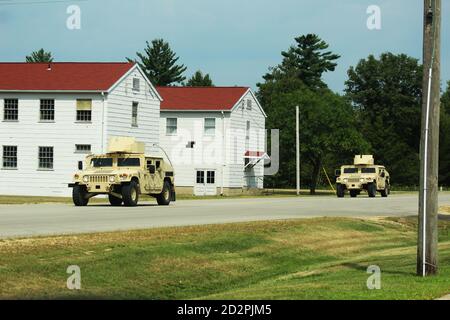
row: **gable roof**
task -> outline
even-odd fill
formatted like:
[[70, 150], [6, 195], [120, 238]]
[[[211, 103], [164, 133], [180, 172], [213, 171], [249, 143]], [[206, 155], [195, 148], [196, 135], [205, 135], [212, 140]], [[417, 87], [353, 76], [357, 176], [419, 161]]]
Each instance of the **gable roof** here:
[[106, 92], [135, 66], [135, 63], [95, 63], [73, 62], [56, 62], [54, 63], [0, 63], [0, 91], [85, 91]]
[[163, 98], [161, 105], [161, 111], [231, 111], [233, 108], [250, 89], [247, 87], [157, 87], [157, 90]]

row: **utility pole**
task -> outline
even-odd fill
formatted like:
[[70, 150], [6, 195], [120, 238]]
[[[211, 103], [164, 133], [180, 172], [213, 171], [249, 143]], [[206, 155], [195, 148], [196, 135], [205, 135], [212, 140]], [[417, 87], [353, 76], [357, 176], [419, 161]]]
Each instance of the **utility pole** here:
[[433, 275], [438, 273], [438, 183], [439, 137], [440, 93], [440, 38], [441, 16], [441, 0], [424, 0], [423, 67], [424, 67], [422, 109], [422, 126], [420, 160], [420, 185], [419, 208], [418, 246], [417, 261], [417, 274], [421, 276]]
[[300, 148], [299, 121], [299, 106], [296, 106], [296, 179], [297, 187], [296, 185], [297, 192], [297, 196], [301, 195], [300, 194]]

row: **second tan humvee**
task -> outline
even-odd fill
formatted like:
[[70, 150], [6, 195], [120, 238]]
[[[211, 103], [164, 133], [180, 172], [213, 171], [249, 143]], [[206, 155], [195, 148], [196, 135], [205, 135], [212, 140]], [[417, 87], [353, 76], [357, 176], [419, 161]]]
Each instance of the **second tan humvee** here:
[[340, 170], [336, 170], [336, 182], [337, 196], [340, 198], [344, 197], [347, 189], [351, 197], [356, 197], [363, 191], [367, 191], [369, 197], [376, 197], [378, 191], [382, 197], [387, 197], [390, 193], [390, 175], [384, 166], [374, 164], [374, 159], [372, 155], [357, 155], [355, 157], [353, 165], [343, 165]]

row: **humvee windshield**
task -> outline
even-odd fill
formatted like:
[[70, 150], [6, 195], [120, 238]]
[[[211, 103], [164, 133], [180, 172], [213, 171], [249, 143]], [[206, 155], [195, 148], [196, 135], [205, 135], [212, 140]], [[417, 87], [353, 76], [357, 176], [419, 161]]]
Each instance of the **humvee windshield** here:
[[372, 173], [376, 173], [376, 168], [362, 168], [361, 171], [361, 173], [365, 173], [368, 174]]
[[92, 167], [96, 168], [105, 167], [112, 167], [113, 165], [113, 159], [111, 158], [93, 158], [91, 161], [91, 163]]
[[118, 161], [118, 167], [140, 167], [140, 159], [138, 158], [119, 158]]
[[344, 173], [347, 174], [353, 174], [358, 173], [358, 168], [344, 168]]

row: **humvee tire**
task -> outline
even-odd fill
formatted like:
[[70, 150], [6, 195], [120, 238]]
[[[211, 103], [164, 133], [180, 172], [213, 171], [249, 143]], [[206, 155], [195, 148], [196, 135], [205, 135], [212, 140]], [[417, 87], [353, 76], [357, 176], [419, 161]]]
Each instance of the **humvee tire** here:
[[336, 193], [338, 198], [344, 198], [345, 192], [345, 190], [342, 184], [337, 184], [337, 189]]
[[139, 193], [138, 186], [135, 180], [132, 180], [130, 183], [122, 186], [122, 195], [123, 201], [125, 206], [129, 207], [133, 207], [137, 206], [139, 198]]
[[389, 186], [387, 185], [386, 185], [384, 190], [381, 191], [381, 196], [385, 198], [389, 196], [388, 195], [390, 194]]
[[123, 200], [114, 196], [110, 194], [108, 196], [110, 204], [113, 206], [121, 206], [123, 202]]
[[169, 182], [167, 181], [164, 182], [163, 191], [156, 197], [158, 205], [164, 206], [168, 206], [170, 204], [171, 200], [171, 186]]
[[377, 187], [376, 189], [376, 185], [375, 183], [371, 183], [369, 184], [368, 185], [368, 196], [372, 198], [376, 197]]
[[74, 186], [72, 192], [72, 196], [73, 202], [75, 206], [87, 206], [89, 202], [89, 199], [85, 197], [87, 192], [84, 186], [75, 185], [77, 186]]
[[359, 193], [358, 190], [350, 190], [350, 195], [352, 198], [356, 198], [357, 197]]

